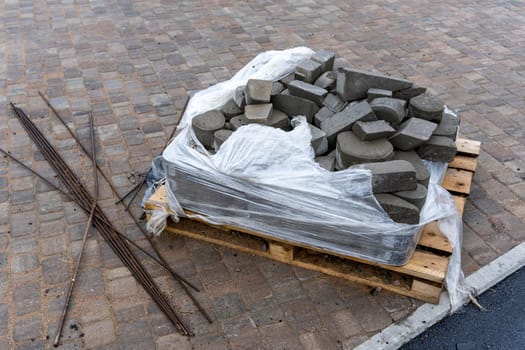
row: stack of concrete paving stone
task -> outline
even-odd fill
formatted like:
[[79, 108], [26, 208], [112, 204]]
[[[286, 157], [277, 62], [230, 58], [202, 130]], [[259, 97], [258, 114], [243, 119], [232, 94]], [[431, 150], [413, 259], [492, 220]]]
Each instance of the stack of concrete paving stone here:
[[305, 116], [310, 126], [312, 137], [311, 142], [318, 164], [331, 172], [351, 168], [364, 168], [372, 171], [372, 188], [377, 200], [395, 222], [414, 224], [419, 222], [419, 212], [425, 202], [429, 175], [421, 159], [439, 162], [450, 162], [456, 154], [455, 140], [460, 122], [455, 115], [444, 113], [444, 104], [437, 98], [426, 92], [426, 88], [418, 86], [406, 80], [354, 69], [342, 58], [335, 59], [335, 53], [325, 50], [320, 50], [298, 65], [295, 70], [278, 81], [271, 81], [250, 79], [245, 86], [238, 87], [233, 98], [218, 110], [213, 110], [194, 117], [192, 122], [195, 135], [204, 146], [211, 151], [217, 151], [225, 140], [236, 130], [244, 125], [256, 123], [287, 130], [292, 128], [290, 121], [294, 116]]

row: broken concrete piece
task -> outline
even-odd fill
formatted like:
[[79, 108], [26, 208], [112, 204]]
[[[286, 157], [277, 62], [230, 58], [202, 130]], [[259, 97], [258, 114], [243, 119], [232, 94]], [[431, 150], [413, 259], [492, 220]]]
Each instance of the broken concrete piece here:
[[430, 139], [434, 131], [437, 127], [437, 124], [431, 122], [423, 119], [415, 118], [410, 118], [402, 124], [400, 126], [395, 134], [389, 138], [390, 142], [397, 148], [404, 151], [412, 150]]
[[323, 168], [329, 171], [335, 171], [335, 167], [336, 151], [334, 150], [327, 155], [325, 156], [320, 156], [315, 158], [314, 160]]
[[341, 111], [345, 106], [345, 101], [342, 100], [338, 95], [333, 93], [328, 93], [322, 102], [322, 105], [329, 108], [331, 111], [336, 113]]
[[311, 60], [312, 60], [321, 64], [321, 73], [329, 71], [331, 71], [333, 68], [334, 63], [335, 59], [335, 53], [324, 49], [321, 49], [315, 53], [311, 56]]
[[435, 136], [443, 136], [451, 138], [454, 142], [456, 140], [458, 127], [459, 123], [459, 119], [454, 115], [450, 113], [443, 113], [441, 121], [438, 126], [435, 130], [433, 134]]
[[406, 191], [416, 190], [417, 186], [417, 182], [415, 176], [415, 169], [409, 162], [402, 160], [392, 160], [390, 161], [366, 163], [353, 166], [352, 168], [366, 169], [372, 171], [372, 189], [374, 193], [380, 193]]
[[212, 110], [196, 116], [192, 120], [192, 127], [195, 134], [198, 140], [207, 148], [212, 148], [214, 139], [214, 133], [219, 130], [223, 129], [226, 121], [221, 111], [217, 110]]
[[368, 89], [373, 88], [379, 88], [394, 91], [408, 88], [412, 86], [412, 83], [406, 80], [363, 71], [346, 67], [342, 67], [337, 69], [337, 75], [336, 92], [346, 101], [351, 101], [366, 98]]
[[323, 88], [327, 90], [331, 90], [335, 88], [336, 84], [336, 74], [332, 71], [327, 71], [320, 75], [315, 81], [314, 85], [319, 86], [317, 87]]
[[451, 139], [447, 137], [441, 136], [432, 136], [426, 143], [420, 146], [417, 150], [418, 155], [422, 158], [431, 161], [448, 163], [454, 159], [457, 150], [455, 142]]
[[399, 223], [412, 224], [419, 224], [419, 211], [417, 207], [410, 203], [398, 197], [386, 193], [376, 194], [375, 196], [377, 200], [381, 206], [390, 217], [394, 221]]
[[409, 116], [423, 119], [439, 123], [442, 118], [442, 114], [444, 109], [444, 105], [442, 101], [436, 97], [426, 93], [417, 96], [410, 99], [409, 104]]
[[272, 111], [270, 118], [268, 120], [268, 125], [273, 127], [278, 128], [285, 130], [289, 130], [290, 128], [290, 121], [288, 117], [285, 113], [274, 108]]
[[350, 68], [351, 66], [351, 65], [345, 58], [339, 57], [334, 60], [333, 70], [335, 74], [339, 68]]
[[369, 101], [369, 102], [375, 99], [375, 98], [384, 97], [392, 97], [392, 91], [388, 90], [381, 89], [375, 88], [371, 88], [367, 90], [367, 101]]
[[319, 77], [322, 72], [321, 69], [321, 64], [310, 59], [306, 59], [299, 63], [296, 68], [296, 77], [301, 76], [305, 82], [312, 83]]
[[327, 95], [328, 91], [324, 89], [314, 85], [298, 80], [294, 80], [288, 84], [288, 89], [291, 95], [296, 96], [307, 99], [315, 103], [320, 106], [326, 95]]
[[249, 79], [246, 86], [245, 95], [246, 103], [247, 105], [256, 104], [264, 104], [270, 102], [272, 86], [273, 86], [273, 82], [268, 80]]
[[288, 83], [294, 80], [295, 80], [295, 71], [292, 71], [279, 80], [285, 87], [289, 84]]
[[402, 99], [406, 101], [408, 101], [412, 98], [421, 94], [425, 93], [427, 89], [424, 87], [419, 86], [415, 83], [414, 85], [408, 88], [400, 90], [393, 92], [393, 97], [395, 98]]
[[387, 97], [380, 97], [374, 99], [369, 103], [377, 118], [389, 122], [392, 126], [396, 126], [403, 121], [406, 115], [405, 105], [406, 107], [406, 101]]
[[213, 147], [216, 152], [218, 151], [220, 147], [228, 137], [230, 137], [233, 132], [234, 131], [223, 129], [219, 130], [214, 133], [214, 138]]
[[310, 124], [309, 124], [311, 135], [312, 136], [311, 140], [311, 144], [313, 149], [316, 156], [319, 156], [326, 153], [328, 150], [328, 143], [326, 135], [326, 133], [320, 129]]
[[236, 130], [242, 126], [247, 125], [249, 124], [244, 114], [243, 114], [231, 118], [230, 121], [231, 129], [235, 131]]
[[416, 206], [420, 211], [425, 203], [427, 194], [427, 188], [424, 186], [418, 183], [416, 189], [411, 191], [403, 191], [392, 193], [396, 196], [411, 203]]
[[280, 93], [284, 90], [284, 86], [282, 83], [278, 82], [273, 82], [271, 91], [270, 95], [272, 96], [276, 95]]
[[236, 88], [233, 99], [235, 103], [238, 108], [243, 109], [246, 104], [245, 96], [245, 92], [246, 86], [244, 85]]
[[314, 125], [320, 128], [322, 121], [323, 121], [332, 117], [335, 113], [332, 111], [327, 107], [323, 107], [315, 114], [314, 119]]
[[268, 121], [272, 112], [273, 106], [270, 102], [266, 104], [259, 104], [247, 105], [245, 108], [245, 117], [248, 124], [255, 123], [268, 125]]
[[242, 109], [238, 107], [233, 98], [232, 98], [224, 105], [220, 108], [220, 109], [224, 116], [227, 121], [229, 121], [232, 117], [243, 113]]
[[428, 170], [421, 159], [415, 151], [403, 152], [405, 151], [396, 151], [394, 155], [393, 160], [403, 160], [407, 161], [412, 164], [416, 172], [416, 181], [426, 187], [428, 187], [430, 176], [430, 174]]
[[385, 139], [381, 139], [370, 141], [362, 141], [351, 131], [339, 133], [337, 137], [336, 154], [336, 169], [345, 169], [356, 164], [372, 162], [377, 162], [391, 159], [393, 155], [393, 145]]
[[396, 130], [390, 126], [390, 124], [383, 120], [379, 120], [375, 121], [365, 122], [359, 121], [353, 124], [352, 130], [359, 139], [363, 141], [369, 141], [388, 137], [394, 134]]
[[321, 129], [326, 133], [330, 147], [331, 148], [335, 147], [337, 135], [342, 132], [351, 130], [353, 124], [358, 121], [370, 121], [377, 120], [372, 110], [366, 100], [358, 103], [348, 105], [342, 111], [335, 114], [332, 117], [321, 122]]
[[295, 96], [290, 95], [286, 95], [282, 93], [271, 97], [272, 102], [275, 108], [286, 113], [290, 117], [301, 115], [305, 116], [310, 124], [313, 122], [314, 115], [319, 111], [319, 107], [313, 102], [309, 100]]

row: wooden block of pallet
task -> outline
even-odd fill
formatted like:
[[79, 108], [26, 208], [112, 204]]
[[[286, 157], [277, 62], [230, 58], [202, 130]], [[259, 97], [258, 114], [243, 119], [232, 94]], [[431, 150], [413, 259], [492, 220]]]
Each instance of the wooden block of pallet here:
[[[377, 287], [428, 302], [437, 303], [445, 281], [449, 260], [453, 248], [435, 221], [424, 226], [418, 246], [409, 262], [403, 266], [389, 266], [304, 245], [284, 241], [260, 232], [256, 232], [228, 225], [216, 227], [198, 220], [182, 219], [179, 223], [169, 223], [165, 231], [234, 249], [251, 254], [266, 257], [277, 261], [343, 278], [370, 286]], [[456, 175], [460, 172], [470, 173], [470, 181], [476, 168], [476, 159], [480, 149], [480, 142], [458, 138], [458, 155], [450, 164], [442, 185], [447, 184], [449, 190], [452, 194], [458, 210], [462, 215], [467, 196], [470, 190], [470, 183], [466, 183], [467, 175]], [[164, 187], [160, 187], [146, 203], [146, 209], [152, 210], [159, 206], [167, 207], [167, 201]]]

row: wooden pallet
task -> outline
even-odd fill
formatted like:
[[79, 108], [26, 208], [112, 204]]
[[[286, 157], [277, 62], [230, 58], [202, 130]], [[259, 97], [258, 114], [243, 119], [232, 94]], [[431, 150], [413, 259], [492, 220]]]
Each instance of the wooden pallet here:
[[[453, 247], [440, 230], [436, 222], [429, 223], [424, 228], [417, 248], [409, 262], [403, 266], [392, 266], [376, 263], [315, 248], [278, 239], [265, 234], [227, 225], [216, 227], [197, 220], [182, 219], [178, 224], [170, 222], [165, 231], [253, 254], [296, 266], [317, 271], [374, 287], [379, 287], [400, 294], [433, 303], [437, 303], [444, 285], [449, 259]], [[480, 150], [480, 142], [458, 138], [457, 143], [458, 153], [454, 160], [450, 163], [442, 184], [453, 196], [458, 210], [462, 216], [466, 199], [469, 193]], [[164, 187], [160, 187], [146, 204], [146, 210], [152, 210], [160, 206], [167, 207], [167, 201]]]

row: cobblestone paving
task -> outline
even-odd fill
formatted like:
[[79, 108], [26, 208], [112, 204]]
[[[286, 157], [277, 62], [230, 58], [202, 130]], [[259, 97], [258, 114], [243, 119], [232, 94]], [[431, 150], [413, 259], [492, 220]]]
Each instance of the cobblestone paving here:
[[[0, 2], [0, 145], [50, 177], [54, 175], [8, 108], [10, 100], [24, 108], [51, 139], [72, 167], [92, 185], [90, 165], [36, 93], [46, 94], [88, 146], [87, 111], [94, 112], [101, 166], [122, 193], [132, 186], [137, 174], [148, 168], [152, 155], [158, 155], [188, 94], [228, 78], [261, 51], [299, 46], [332, 49], [358, 67], [404, 77], [429, 87], [452, 107], [462, 110], [464, 136], [484, 142], [472, 195], [464, 212], [464, 270], [470, 273], [525, 240], [525, 183], [524, 109], [525, 105], [525, 3], [518, 1], [403, 1], [395, 0], [345, 1], [209, 1], [9, 0]], [[210, 245], [170, 236], [158, 239], [164, 255], [175, 268], [204, 289], [198, 296], [217, 321], [209, 325], [161, 269], [150, 266], [154, 276], [198, 336], [191, 338], [180, 337], [98, 235], [89, 239], [64, 334], [62, 349], [230, 349], [348, 349], [417, 308], [417, 301], [384, 292], [372, 297], [366, 287]], [[86, 219], [82, 211], [5, 158], [0, 158], [0, 349], [49, 349]], [[100, 202], [114, 222], [134, 240], [142, 238], [130, 219], [114, 206], [110, 189], [103, 185]]]

